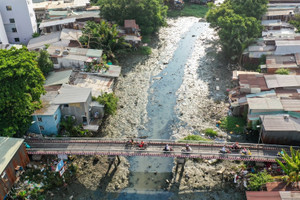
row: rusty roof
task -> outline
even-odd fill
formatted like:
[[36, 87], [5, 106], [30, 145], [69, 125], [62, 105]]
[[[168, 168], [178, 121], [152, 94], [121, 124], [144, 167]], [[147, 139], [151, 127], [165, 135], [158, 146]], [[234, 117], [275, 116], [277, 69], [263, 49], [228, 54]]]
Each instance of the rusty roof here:
[[239, 77], [239, 82], [240, 86], [243, 86], [249, 88], [260, 88], [262, 90], [269, 90], [268, 88], [264, 77], [263, 74], [240, 74]]
[[292, 187], [291, 184], [289, 185], [286, 184], [286, 182], [269, 182], [271, 183], [266, 183], [267, 191], [296, 191], [299, 190], [295, 187]]
[[136, 20], [124, 20], [124, 27], [127, 28], [132, 28], [139, 29], [139, 27], [136, 23]]
[[246, 191], [246, 194], [247, 200], [281, 200], [281, 199], [280, 195], [278, 191], [274, 192], [262, 192], [264, 191], [258, 192], [250, 191]]

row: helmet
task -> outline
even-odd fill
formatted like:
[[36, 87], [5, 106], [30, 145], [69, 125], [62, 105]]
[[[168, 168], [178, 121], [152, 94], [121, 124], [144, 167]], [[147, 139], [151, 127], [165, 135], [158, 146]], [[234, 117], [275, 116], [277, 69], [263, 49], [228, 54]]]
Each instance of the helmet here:
[[186, 147], [189, 147], [189, 144], [186, 144]]

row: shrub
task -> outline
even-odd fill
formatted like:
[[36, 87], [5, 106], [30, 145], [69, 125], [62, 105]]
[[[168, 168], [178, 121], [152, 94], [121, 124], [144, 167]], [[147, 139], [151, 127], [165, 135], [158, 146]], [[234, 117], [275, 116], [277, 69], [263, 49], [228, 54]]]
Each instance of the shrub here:
[[281, 69], [277, 69], [275, 72], [275, 74], [285, 75], [289, 75], [290, 71], [289, 69], [279, 68]]
[[152, 53], [152, 49], [150, 47], [146, 46], [143, 46], [139, 48], [138, 52], [143, 55], [150, 55]]
[[221, 122], [220, 127], [226, 130], [227, 131], [231, 131], [237, 133], [242, 133], [244, 129], [245, 122], [243, 118], [230, 116], [228, 116], [222, 119], [221, 118]]
[[184, 140], [188, 141], [186, 140], [191, 141], [209, 141], [211, 140], [202, 137], [198, 135], [189, 135], [183, 138], [183, 140]]
[[252, 191], [257, 191], [262, 190], [266, 183], [271, 182], [273, 181], [272, 176], [265, 171], [254, 174], [250, 173], [249, 185], [249, 189]]
[[100, 104], [104, 105], [105, 114], [108, 115], [114, 115], [116, 113], [117, 107], [118, 97], [116, 97], [114, 93], [104, 93], [103, 95], [98, 97], [97, 100]]
[[216, 130], [215, 132], [212, 128], [209, 128], [205, 129], [204, 133], [205, 131], [205, 135], [213, 137], [216, 137], [218, 134]]
[[32, 34], [32, 37], [35, 38], [40, 36], [41, 35], [37, 32], [36, 32]]

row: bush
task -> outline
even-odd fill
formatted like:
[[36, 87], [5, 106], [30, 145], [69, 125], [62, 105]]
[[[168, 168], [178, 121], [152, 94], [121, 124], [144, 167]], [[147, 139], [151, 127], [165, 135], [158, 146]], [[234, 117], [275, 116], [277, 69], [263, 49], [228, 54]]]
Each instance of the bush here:
[[212, 128], [209, 128], [205, 129], [204, 133], [205, 131], [205, 135], [213, 137], [216, 137], [218, 134], [216, 130], [215, 132]]
[[116, 113], [117, 109], [117, 103], [119, 99], [118, 100], [118, 96], [117, 98], [114, 93], [104, 93], [103, 95], [98, 97], [97, 100], [100, 104], [104, 105], [105, 114], [108, 115], [114, 115]]
[[285, 75], [289, 75], [290, 71], [289, 69], [279, 68], [281, 69], [277, 69], [275, 72], [275, 74]]
[[36, 32], [32, 34], [32, 37], [35, 38], [40, 36], [40, 34]]
[[198, 135], [189, 135], [185, 137], [184, 136], [183, 140], [188, 141], [209, 141], [211, 140], [202, 137]]
[[152, 49], [150, 47], [146, 46], [143, 46], [139, 48], [138, 51], [140, 54], [145, 55], [150, 55], [152, 53]]
[[187, 3], [183, 6], [185, 7], [181, 10], [170, 10], [169, 8], [167, 15], [168, 13], [168, 17], [172, 17], [173, 18], [183, 16], [192, 16], [200, 18], [204, 18], [208, 10], [208, 7], [204, 5], [200, 5], [188, 3]]
[[265, 171], [254, 174], [250, 173], [249, 185], [249, 189], [252, 191], [257, 191], [262, 190], [266, 183], [271, 182], [273, 181], [272, 176]]
[[224, 118], [221, 121], [220, 127], [226, 130], [227, 131], [238, 133], [242, 133], [244, 129], [245, 124], [245, 120], [244, 119], [239, 117], [228, 116]]

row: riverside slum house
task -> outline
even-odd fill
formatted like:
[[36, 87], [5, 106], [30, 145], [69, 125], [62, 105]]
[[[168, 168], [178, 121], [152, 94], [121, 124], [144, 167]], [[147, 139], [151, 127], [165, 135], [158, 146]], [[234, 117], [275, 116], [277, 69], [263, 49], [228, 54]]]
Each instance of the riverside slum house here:
[[25, 147], [23, 143], [24, 139], [15, 138], [1, 137], [0, 138], [0, 153], [1, 157], [0, 164], [0, 200], [1, 200], [5, 199], [8, 195], [12, 187], [15, 183], [19, 181], [19, 178], [22, 173], [29, 162], [29, 158], [26, 152], [26, 151]]
[[119, 36], [124, 36], [125, 41], [132, 45], [132, 47], [137, 47], [141, 45], [142, 44], [141, 39], [142, 39], [140, 31], [141, 31], [138, 25], [137, 25], [135, 20], [124, 20], [124, 27], [120, 27], [118, 28], [119, 34]]
[[73, 16], [75, 16], [78, 21], [83, 18], [87, 18], [89, 17], [91, 21], [94, 18], [99, 18], [99, 7], [97, 6], [90, 6], [89, 0], [67, 0], [49, 1], [33, 0], [33, 8], [35, 12], [36, 18], [38, 22], [41, 22], [42, 20], [61, 19]]
[[[229, 92], [229, 101], [233, 116], [239, 116], [243, 115], [247, 118], [248, 126], [255, 130], [258, 124], [262, 123], [262, 127], [267, 127], [260, 129], [264, 132], [262, 134], [263, 142], [268, 143], [272, 143], [287, 144], [293, 140], [300, 142], [300, 136], [299, 139], [294, 138], [298, 135], [297, 133], [295, 137], [290, 132], [298, 132], [298, 126], [294, 126], [299, 122], [298, 118], [300, 118], [300, 75], [280, 75], [262, 74], [255, 72], [243, 72], [233, 71], [233, 80], [238, 80], [238, 86]], [[273, 119], [265, 116], [276, 116], [278, 121], [283, 123], [277, 123], [271, 130], [267, 123]], [[270, 139], [271, 133], [276, 128], [276, 139]], [[287, 129], [284, 127], [293, 125], [293, 126], [295, 130]], [[280, 134], [279, 131], [287, 133], [285, 134]], [[288, 138], [280, 138], [284, 136]], [[287, 119], [291, 119], [288, 122]]]
[[30, 128], [29, 127], [29, 132], [38, 134], [51, 135], [56, 135], [59, 133], [60, 125], [61, 120], [70, 117], [74, 120], [76, 125], [82, 124], [84, 129], [96, 132], [99, 128], [99, 124], [104, 114], [104, 106], [96, 102], [92, 101], [92, 88], [84, 88], [66, 84], [55, 87], [46, 87], [47, 94], [43, 95], [41, 99], [43, 103], [43, 107], [33, 113], [33, 122]]
[[268, 4], [268, 9], [267, 13], [263, 16], [262, 20], [262, 24], [264, 28], [262, 32], [262, 38], [257, 39], [255, 43], [246, 48], [242, 56], [242, 60], [243, 64], [260, 64], [263, 56], [269, 56], [271, 55], [279, 57], [289, 55], [293, 55], [300, 52], [300, 34], [295, 32], [296, 29], [290, 24], [289, 25], [289, 20], [293, 19], [296, 14], [300, 14], [300, 11], [298, 7], [300, 4], [290, 3], [284, 3], [279, 4]]

